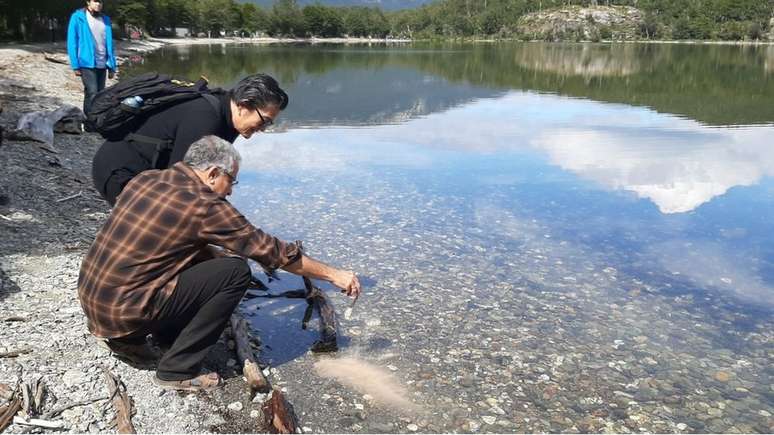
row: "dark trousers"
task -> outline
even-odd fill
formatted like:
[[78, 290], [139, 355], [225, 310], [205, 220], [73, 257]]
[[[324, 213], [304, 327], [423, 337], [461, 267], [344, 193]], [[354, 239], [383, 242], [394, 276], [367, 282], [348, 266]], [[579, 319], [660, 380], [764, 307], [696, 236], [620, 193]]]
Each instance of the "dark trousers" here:
[[80, 68], [81, 77], [84, 87], [84, 94], [83, 109], [84, 113], [88, 115], [88, 113], [91, 107], [93, 99], [98, 92], [105, 88], [106, 78], [106, 69], [104, 68], [99, 69], [95, 68]]
[[91, 176], [97, 191], [112, 206], [116, 205], [116, 199], [129, 181], [141, 172], [152, 168], [151, 164], [156, 148], [155, 146], [136, 142], [127, 142], [122, 141], [107, 141], [98, 149], [91, 167]]
[[100, 194], [111, 206], [115, 205], [118, 196], [129, 181], [142, 171], [152, 168], [148, 157], [138, 150], [139, 145], [122, 141], [106, 141], [98, 150], [93, 159], [92, 172], [92, 178], [96, 189]]
[[161, 308], [160, 315], [153, 321], [152, 332], [156, 340], [172, 345], [159, 362], [157, 369], [157, 378], [164, 380], [180, 380], [191, 379], [199, 374], [201, 363], [211, 348], [217, 341], [243, 296], [251, 280], [251, 270], [244, 259], [229, 257], [204, 261], [187, 269], [180, 274], [178, 283], [173, 293]]
[[98, 175], [94, 170], [93, 173], [93, 179], [96, 188], [102, 197], [108, 202], [111, 207], [114, 207], [118, 196], [126, 185], [137, 173], [125, 168], [119, 168], [114, 170], [106, 177]]

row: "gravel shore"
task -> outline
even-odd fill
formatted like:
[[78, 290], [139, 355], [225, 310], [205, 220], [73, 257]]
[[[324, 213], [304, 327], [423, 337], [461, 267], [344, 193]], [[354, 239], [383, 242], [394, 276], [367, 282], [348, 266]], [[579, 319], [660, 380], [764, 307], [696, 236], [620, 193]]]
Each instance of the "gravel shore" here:
[[[251, 404], [241, 376], [232, 369], [234, 355], [223, 345], [205, 364], [226, 377], [226, 388], [212, 394], [180, 394], [162, 390], [151, 383], [152, 371], [137, 370], [115, 359], [98, 346], [86, 327], [76, 288], [81, 259], [109, 212], [109, 207], [92, 187], [90, 173], [92, 157], [102, 141], [98, 134], [79, 134], [56, 134], [52, 148], [36, 142], [3, 139], [0, 151], [4, 169], [0, 175], [0, 366], [0, 383], [14, 388], [18, 383], [42, 380], [48, 390], [37, 418], [77, 402], [92, 402], [76, 406], [48, 418], [63, 425], [62, 430], [72, 432], [115, 432], [114, 410], [109, 401], [104, 369], [111, 371], [125, 383], [137, 411], [132, 420], [138, 432], [173, 433], [210, 432], [247, 432], [261, 429], [256, 411], [261, 404]], [[0, 45], [0, 124], [7, 132], [25, 112], [55, 109], [65, 103], [80, 107], [82, 100], [82, 84], [67, 65], [45, 59], [66, 60], [64, 44]], [[117, 55], [123, 58], [132, 52], [154, 50], [165, 42], [118, 43]], [[10, 433], [36, 432], [43, 429], [13, 423], [6, 431]], [[0, 408], [7, 401], [0, 384]]]

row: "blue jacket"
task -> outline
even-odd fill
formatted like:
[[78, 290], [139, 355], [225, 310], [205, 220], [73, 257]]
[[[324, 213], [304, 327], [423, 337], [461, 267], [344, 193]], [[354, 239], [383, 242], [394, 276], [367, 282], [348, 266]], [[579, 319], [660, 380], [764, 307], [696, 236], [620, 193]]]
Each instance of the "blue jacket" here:
[[[95, 68], [95, 48], [93, 38], [88, 23], [86, 15], [87, 11], [83, 8], [75, 11], [70, 18], [67, 35], [67, 47], [71, 65], [73, 70], [84, 68]], [[116, 61], [113, 48], [111, 21], [107, 15], [101, 14], [102, 18], [105, 24], [106, 48], [106, 67], [112, 71], [116, 71]]]

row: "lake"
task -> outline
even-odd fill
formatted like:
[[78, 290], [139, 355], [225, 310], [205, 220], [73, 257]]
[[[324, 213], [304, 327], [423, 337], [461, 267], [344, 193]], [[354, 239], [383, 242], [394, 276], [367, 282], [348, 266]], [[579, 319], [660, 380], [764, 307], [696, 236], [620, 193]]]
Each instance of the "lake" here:
[[[307, 352], [318, 332], [300, 330], [304, 300], [252, 299], [242, 307], [261, 334], [274, 385], [286, 389], [304, 427], [317, 432], [774, 432], [774, 134], [774, 46], [644, 44], [452, 43], [392, 45], [216, 45], [167, 47], [132, 62], [126, 74], [157, 70], [194, 79], [204, 74], [214, 86], [229, 87], [245, 75], [263, 71], [276, 77], [291, 99], [274, 130], [237, 143], [244, 161], [232, 202], [260, 227], [286, 240], [303, 239], [309, 253], [331, 264], [353, 269], [363, 278], [365, 290], [348, 320], [340, 315], [350, 302], [332, 290], [330, 295], [339, 312], [341, 354], [355, 357], [391, 372], [421, 412], [386, 407], [371, 396], [315, 374], [312, 366], [320, 357]], [[269, 284], [274, 292], [302, 286], [293, 276]]]

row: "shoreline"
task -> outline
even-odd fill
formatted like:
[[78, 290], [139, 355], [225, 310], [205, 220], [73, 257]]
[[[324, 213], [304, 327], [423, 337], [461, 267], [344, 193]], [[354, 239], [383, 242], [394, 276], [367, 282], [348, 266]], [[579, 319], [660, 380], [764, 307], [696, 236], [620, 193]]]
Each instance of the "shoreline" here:
[[[119, 361], [98, 345], [87, 329], [77, 293], [77, 282], [81, 261], [110, 212], [108, 204], [100, 198], [91, 181], [91, 161], [103, 139], [96, 133], [67, 134], [55, 133], [53, 145], [4, 137], [0, 144], [0, 157], [7, 167], [0, 176], [0, 323], [3, 330], [0, 342], [0, 407], [9, 401], [4, 392], [24, 383], [42, 382], [47, 390], [39, 417], [62, 425], [63, 430], [77, 433], [96, 432], [114, 432], [114, 408], [106, 398], [108, 392], [103, 371], [108, 370], [124, 382], [137, 412], [131, 420], [139, 433], [253, 432], [262, 428], [261, 403], [252, 403], [240, 372], [228, 363], [236, 357], [222, 339], [205, 360], [205, 366], [219, 372], [226, 381], [224, 388], [206, 395], [163, 390], [152, 383], [153, 371], [136, 369]], [[0, 44], [0, 126], [6, 132], [15, 127], [22, 114], [34, 111], [52, 110], [66, 104], [81, 107], [83, 87], [81, 81], [71, 70], [63, 44]], [[115, 49], [117, 57], [125, 57], [140, 50], [150, 51], [163, 45], [120, 42]], [[32, 427], [13, 422], [4, 433], [26, 433]], [[83, 402], [49, 418], [44, 413]]]
[[254, 44], [258, 45], [267, 44], [299, 43], [320, 44], [326, 43], [339, 44], [402, 44], [436, 42], [472, 42], [491, 43], [506, 42], [513, 43], [592, 44], [663, 44], [686, 45], [721, 45], [744, 46], [765, 46], [774, 45], [774, 41], [696, 40], [647, 40], [643, 39], [629, 40], [572, 41], [521, 40], [516, 38], [472, 38], [436, 39], [387, 39], [365, 38], [267, 38], [151, 38], [147, 41], [161, 43], [151, 49], [156, 49], [168, 45], [196, 45], [219, 44]]

